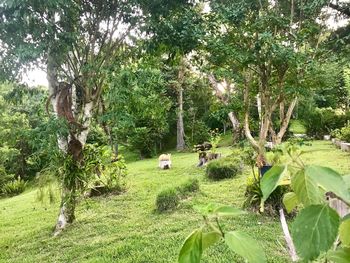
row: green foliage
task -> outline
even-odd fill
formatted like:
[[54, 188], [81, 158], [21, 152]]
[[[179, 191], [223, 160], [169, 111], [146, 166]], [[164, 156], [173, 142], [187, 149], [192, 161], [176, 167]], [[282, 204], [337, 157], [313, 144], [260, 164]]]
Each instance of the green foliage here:
[[90, 189], [91, 193], [95, 190], [96, 192], [101, 191], [101, 194], [114, 193], [119, 193], [125, 190], [125, 178], [127, 173], [126, 165], [124, 159], [120, 154], [116, 159], [112, 150], [109, 146], [99, 146], [96, 144], [86, 144], [84, 150], [84, 171], [85, 175], [84, 177], [87, 183], [85, 188]]
[[115, 75], [110, 77], [110, 88], [104, 97], [106, 101], [107, 107], [106, 111], [102, 117], [101, 120], [107, 123], [111, 126], [113, 135], [120, 141], [128, 143], [130, 148], [139, 152], [141, 158], [150, 157], [156, 153], [157, 148], [157, 144], [163, 137], [168, 130], [169, 126], [167, 120], [168, 114], [171, 104], [170, 99], [166, 97], [165, 82], [164, 77], [160, 71], [151, 65], [146, 63], [138, 65], [127, 67], [119, 71]]
[[41, 155], [42, 150], [52, 144], [48, 137], [43, 140], [43, 134], [47, 135], [43, 128], [48, 124], [48, 119], [45, 115], [44, 110], [44, 102], [46, 98], [46, 92], [39, 87], [31, 89], [18, 85], [8, 83], [0, 84], [0, 108], [4, 108], [0, 112], [0, 166], [3, 166], [8, 174], [14, 174], [24, 179], [32, 179], [49, 161], [49, 154]]
[[6, 183], [2, 186], [1, 191], [4, 195], [9, 196], [13, 196], [18, 195], [25, 191], [27, 183], [19, 177], [19, 178], [16, 179], [12, 181]]
[[289, 131], [293, 132], [295, 134], [306, 134], [307, 131], [306, 128], [303, 123], [299, 120], [292, 120], [290, 123]]
[[[326, 252], [331, 249], [338, 235], [344, 238], [348, 230], [344, 225], [347, 225], [346, 218], [343, 226], [339, 228], [340, 222], [340, 218], [336, 211], [331, 208], [326, 202], [325, 197], [326, 192], [332, 193], [349, 205], [350, 203], [350, 190], [343, 176], [329, 168], [315, 165], [304, 165], [299, 156], [303, 153], [296, 149], [290, 149], [289, 151], [293, 164], [298, 166], [291, 169], [291, 165], [286, 165], [289, 173], [287, 174], [284, 169], [270, 169], [269, 178], [261, 181], [262, 187], [266, 189], [273, 189], [281, 184], [281, 179], [287, 175], [291, 177], [291, 187], [293, 191], [285, 195], [284, 202], [288, 211], [300, 205], [304, 207], [297, 216], [292, 226], [292, 236], [298, 254], [306, 261], [318, 258], [321, 253]], [[263, 200], [266, 200], [270, 195], [271, 191], [267, 190], [263, 192]], [[345, 249], [348, 245], [346, 239], [342, 245]], [[262, 202], [262, 208], [265, 203]]]
[[[273, 217], [277, 215], [279, 209], [281, 208], [284, 196], [291, 190], [289, 186], [280, 185], [276, 187], [268, 197], [267, 200], [263, 201], [263, 195], [261, 186], [261, 182], [262, 178], [257, 175], [252, 175], [247, 178], [245, 196], [246, 198], [244, 202], [243, 207], [255, 211], [259, 211], [265, 214]], [[265, 203], [263, 209], [261, 209], [261, 202]], [[263, 178], [265, 177], [266, 173]]]
[[338, 137], [339, 139], [347, 142], [350, 142], [350, 122], [348, 122], [345, 126], [340, 129]]
[[298, 215], [292, 226], [292, 237], [298, 253], [302, 258], [310, 260], [316, 259], [321, 254], [319, 253], [328, 251], [332, 246], [337, 237], [340, 218], [336, 211], [331, 208], [327, 205], [311, 205], [303, 209]]
[[342, 128], [346, 124], [349, 119], [349, 114], [345, 114], [336, 110], [329, 108], [313, 108], [308, 112], [304, 112], [302, 116], [303, 120], [302, 121], [306, 128], [308, 135], [313, 136], [320, 138], [324, 135], [329, 134], [333, 130]]
[[2, 188], [6, 183], [7, 183], [13, 180], [14, 179], [14, 175], [10, 174], [7, 174], [5, 168], [2, 166], [0, 166], [0, 193]]
[[230, 157], [224, 157], [226, 158], [221, 158], [217, 160], [210, 161], [207, 166], [206, 169], [206, 176], [210, 179], [214, 180], [218, 180], [235, 177], [237, 175], [241, 173], [243, 169], [243, 164], [240, 158]]
[[264, 253], [260, 247], [256, 245], [256, 240], [241, 231], [231, 231], [225, 232], [219, 220], [221, 217], [235, 217], [244, 214], [244, 212], [238, 209], [229, 206], [211, 203], [206, 206], [200, 206], [196, 208], [202, 215], [205, 223], [202, 227], [192, 232], [186, 239], [180, 251], [178, 261], [180, 263], [199, 263], [204, 250], [213, 245], [223, 240], [230, 250], [241, 256], [251, 263], [259, 263], [266, 262], [266, 258]]
[[159, 212], [168, 211], [166, 210], [171, 210], [177, 207], [181, 199], [186, 198], [190, 193], [195, 192], [199, 190], [199, 183], [198, 179], [194, 178], [190, 178], [182, 184], [176, 187], [167, 188], [159, 193], [158, 194], [156, 198], [156, 210]]
[[243, 232], [239, 231], [231, 231], [225, 234], [225, 242], [231, 250], [238, 254], [244, 258], [249, 262], [253, 262], [260, 263], [266, 262], [266, 258], [264, 253], [262, 249], [258, 246], [256, 246], [256, 240]]
[[219, 143], [221, 139], [221, 136], [217, 128], [214, 130], [210, 131], [210, 139], [209, 141], [212, 146], [212, 149], [211, 147], [210, 152], [215, 153], [216, 153], [217, 148]]

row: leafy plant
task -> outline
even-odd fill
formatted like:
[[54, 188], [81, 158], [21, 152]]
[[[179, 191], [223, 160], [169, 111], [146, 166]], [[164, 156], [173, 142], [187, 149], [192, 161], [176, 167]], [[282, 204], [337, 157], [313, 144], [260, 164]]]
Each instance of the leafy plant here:
[[10, 182], [5, 183], [3, 187], [2, 186], [2, 191], [5, 195], [9, 196], [13, 196], [18, 195], [25, 191], [27, 183], [19, 177], [18, 178]]
[[209, 247], [223, 240], [227, 246], [234, 252], [244, 258], [251, 263], [261, 263], [266, 262], [266, 258], [264, 252], [257, 244], [256, 240], [243, 232], [238, 230], [230, 231], [225, 231], [220, 221], [222, 218], [229, 217], [235, 217], [244, 214], [242, 210], [229, 206], [217, 204], [209, 204], [206, 206], [197, 207], [197, 209], [202, 215], [204, 223], [201, 227], [195, 230], [188, 236], [183, 244], [179, 254], [178, 263], [196, 263], [200, 262], [203, 252]]
[[346, 125], [342, 128], [340, 130], [340, 135], [339, 137], [341, 138], [338, 138], [344, 141], [349, 142], [350, 142], [350, 122], [348, 122], [347, 125]]
[[289, 211], [298, 206], [302, 209], [292, 225], [292, 238], [298, 254], [303, 260], [308, 261], [317, 259], [321, 253], [326, 253], [331, 250], [336, 240], [338, 235], [345, 241], [340, 244], [336, 244], [337, 250], [327, 254], [327, 257], [335, 262], [349, 262], [341, 260], [350, 259], [348, 238], [349, 230], [349, 216], [341, 218], [335, 210], [327, 203], [325, 194], [330, 192], [345, 203], [350, 206], [350, 185], [347, 184], [348, 180], [335, 171], [327, 167], [312, 165], [305, 165], [300, 157], [303, 152], [296, 148], [291, 148], [288, 152], [292, 160], [291, 162], [284, 165], [275, 166], [266, 173], [260, 182], [263, 195], [261, 205], [261, 210], [264, 210], [264, 204], [274, 190], [283, 183], [288, 182], [293, 190], [285, 195], [283, 201], [286, 208]]
[[209, 141], [212, 146], [212, 149], [211, 147], [210, 152], [215, 153], [216, 153], [216, 150], [221, 139], [221, 136], [218, 129], [217, 128], [211, 131], [210, 132], [210, 139]]
[[223, 158], [209, 162], [206, 168], [206, 175], [209, 179], [218, 180], [229, 178], [231, 178], [242, 172], [243, 168], [243, 164], [241, 160], [242, 159], [230, 157], [225, 157], [227, 158]]

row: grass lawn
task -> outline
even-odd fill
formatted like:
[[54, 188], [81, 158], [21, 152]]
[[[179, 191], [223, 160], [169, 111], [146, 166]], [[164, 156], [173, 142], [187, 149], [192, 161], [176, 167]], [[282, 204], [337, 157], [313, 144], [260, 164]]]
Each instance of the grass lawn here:
[[[244, 195], [247, 172], [235, 178], [218, 182], [207, 181], [203, 176], [204, 170], [196, 167], [197, 153], [178, 153], [172, 155], [173, 163], [173, 169], [162, 171], [157, 168], [157, 159], [152, 159], [133, 162], [128, 164], [128, 189], [126, 193], [116, 196], [94, 198], [83, 201], [78, 206], [76, 215], [77, 219], [71, 226], [58, 237], [52, 237], [52, 228], [55, 223], [58, 212], [58, 203], [51, 205], [44, 205], [35, 201], [36, 191], [30, 190], [19, 196], [0, 200], [0, 262], [115, 262], [119, 263], [176, 262], [179, 249], [186, 236], [193, 230], [201, 225], [201, 218], [193, 209], [193, 205], [215, 202], [241, 207], [244, 200]], [[289, 262], [282, 231], [278, 219], [273, 219], [252, 213], [240, 217], [223, 221], [225, 229], [238, 229], [246, 231], [260, 243], [266, 252], [269, 262]], [[154, 206], [156, 195], [160, 190], [172, 185], [177, 185], [184, 181], [191, 176], [200, 178], [200, 192], [183, 201], [175, 211], [162, 214], [154, 212]], [[304, 149], [312, 152], [305, 154], [303, 160], [307, 163], [312, 163], [329, 166], [343, 173], [350, 173], [350, 155], [337, 149], [328, 142], [317, 141], [311, 146], [304, 146]], [[205, 251], [202, 262], [244, 262], [242, 258], [238, 257], [228, 250], [224, 244], [220, 243]], [[218, 149], [224, 154], [229, 154], [231, 150], [227, 147]]]

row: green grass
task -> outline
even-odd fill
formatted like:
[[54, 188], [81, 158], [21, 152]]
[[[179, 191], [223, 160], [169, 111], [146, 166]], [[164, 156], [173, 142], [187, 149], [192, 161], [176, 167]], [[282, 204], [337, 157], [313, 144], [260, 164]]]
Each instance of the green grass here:
[[[196, 167], [197, 153], [179, 153], [172, 156], [173, 166], [172, 170], [158, 170], [156, 159], [137, 161], [128, 164], [128, 191], [120, 196], [100, 197], [80, 202], [76, 212], [77, 220], [58, 237], [52, 237], [52, 228], [56, 221], [58, 210], [58, 203], [51, 205], [43, 205], [35, 200], [36, 190], [27, 191], [19, 196], [0, 200], [0, 262], [116, 262], [121, 263], [176, 262], [179, 250], [185, 238], [196, 228], [202, 225], [201, 217], [192, 209], [194, 205], [216, 202], [240, 207], [243, 203], [247, 173], [228, 180], [214, 182], [203, 179], [204, 170]], [[238, 218], [224, 220], [224, 229], [240, 229], [249, 233], [264, 249], [270, 262], [289, 262], [284, 240], [278, 219], [273, 219], [252, 213]], [[155, 212], [155, 199], [158, 192], [165, 188], [183, 183], [190, 177], [200, 178], [200, 191], [181, 201], [180, 206], [172, 212], [162, 214]], [[305, 151], [314, 150], [304, 156], [304, 162], [327, 165], [343, 173], [350, 173], [350, 156], [340, 151], [327, 142], [314, 142], [312, 146], [305, 146]], [[202, 262], [212, 263], [233, 262], [245, 262], [231, 252], [221, 243], [205, 251]], [[230, 153], [230, 148], [219, 148], [218, 151], [226, 155]]]

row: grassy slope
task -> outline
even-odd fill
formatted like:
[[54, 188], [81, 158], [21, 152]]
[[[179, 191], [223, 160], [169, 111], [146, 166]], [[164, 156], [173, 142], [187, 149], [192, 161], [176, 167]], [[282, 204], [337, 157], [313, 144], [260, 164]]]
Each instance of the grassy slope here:
[[[210, 182], [203, 179], [203, 170], [195, 167], [197, 156], [191, 153], [173, 154], [173, 169], [164, 171], [157, 170], [157, 159], [138, 161], [129, 164], [128, 191], [123, 195], [104, 198], [97, 198], [82, 202], [77, 209], [77, 221], [57, 238], [52, 237], [52, 227], [56, 219], [58, 204], [45, 206], [35, 201], [35, 191], [29, 191], [17, 197], [0, 200], [0, 262], [150, 262], [176, 262], [178, 251], [185, 237], [195, 228], [201, 225], [201, 219], [191, 207], [196, 204], [205, 204], [209, 202], [217, 202], [233, 205], [238, 207], [243, 205], [246, 175], [242, 175], [236, 178], [219, 182]], [[250, 213], [243, 217], [224, 221], [225, 229], [240, 229], [250, 233], [262, 245], [268, 256], [269, 262], [288, 262], [282, 233], [278, 221], [255, 214]], [[201, 178], [201, 192], [183, 201], [176, 211], [163, 214], [154, 213], [154, 202], [157, 192], [170, 185], [177, 185], [190, 176], [196, 176]], [[312, 147], [304, 147], [316, 151], [308, 154], [304, 157], [304, 161], [330, 166], [344, 173], [350, 172], [349, 155], [333, 148], [328, 142], [315, 142]], [[204, 252], [203, 262], [244, 262], [232, 253], [222, 243]], [[230, 152], [229, 148], [221, 148], [220, 151], [226, 154]]]

